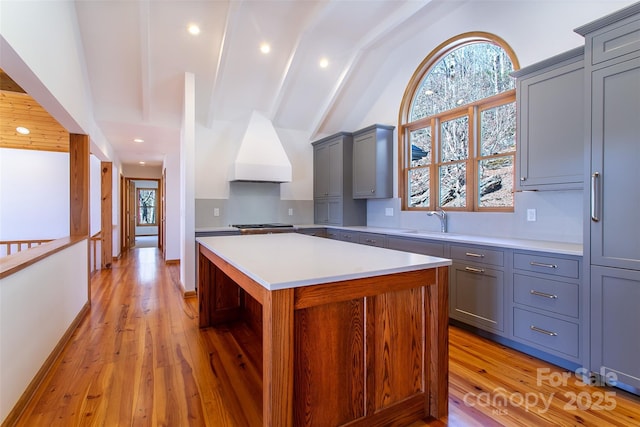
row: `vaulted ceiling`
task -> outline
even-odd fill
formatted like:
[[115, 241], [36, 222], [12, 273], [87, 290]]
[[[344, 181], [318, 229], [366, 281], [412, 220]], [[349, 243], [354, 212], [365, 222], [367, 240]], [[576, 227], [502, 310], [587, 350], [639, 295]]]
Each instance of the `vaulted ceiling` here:
[[[415, 16], [429, 13], [430, 0], [272, 0], [160, 0], [154, 1], [76, 1], [76, 10], [97, 123], [124, 163], [136, 163], [140, 160], [158, 164], [179, 138], [182, 115], [185, 71], [195, 74], [197, 122], [206, 127], [218, 120], [233, 121], [245, 117], [254, 109], [265, 113], [276, 127], [306, 131], [312, 136], [344, 130], [345, 110], [351, 116], [362, 100], [357, 93], [347, 95], [349, 83], [370, 81], [390, 48], [387, 40], [401, 35], [420, 22]], [[186, 30], [190, 24], [198, 24], [201, 34], [193, 35]], [[269, 43], [271, 48], [267, 55], [260, 51], [260, 43]], [[329, 60], [326, 69], [319, 66], [321, 57]], [[144, 143], [132, 144], [134, 138], [144, 139]]]

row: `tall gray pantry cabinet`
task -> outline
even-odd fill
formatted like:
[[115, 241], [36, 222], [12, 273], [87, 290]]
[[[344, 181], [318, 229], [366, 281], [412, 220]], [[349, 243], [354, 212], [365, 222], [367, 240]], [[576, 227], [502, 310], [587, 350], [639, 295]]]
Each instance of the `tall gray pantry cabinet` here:
[[313, 142], [314, 170], [314, 222], [318, 224], [339, 225], [366, 225], [366, 200], [354, 200], [352, 191], [353, 135], [347, 132], [341, 132]]
[[586, 277], [591, 279], [590, 312], [590, 370], [636, 388], [640, 388], [640, 223], [640, 73], [640, 2], [610, 15], [576, 29], [577, 33], [585, 36], [585, 99], [587, 103], [586, 148], [589, 154], [587, 176], [590, 188], [585, 207], [588, 216], [585, 222], [585, 264], [588, 269]]

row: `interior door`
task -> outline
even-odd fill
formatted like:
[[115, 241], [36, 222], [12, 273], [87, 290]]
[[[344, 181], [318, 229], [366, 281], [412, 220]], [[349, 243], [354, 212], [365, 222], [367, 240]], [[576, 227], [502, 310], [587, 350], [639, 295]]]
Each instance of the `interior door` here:
[[128, 196], [127, 209], [127, 236], [128, 248], [133, 248], [135, 245], [135, 241], [136, 209], [136, 199], [135, 186], [131, 180], [127, 180], [128, 184], [127, 192]]

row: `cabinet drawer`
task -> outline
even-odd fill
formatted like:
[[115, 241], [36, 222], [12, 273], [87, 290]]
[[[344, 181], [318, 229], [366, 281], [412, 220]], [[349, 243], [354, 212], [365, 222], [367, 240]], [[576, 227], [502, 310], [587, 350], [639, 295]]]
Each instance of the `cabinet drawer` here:
[[380, 234], [370, 233], [358, 233], [358, 243], [366, 245], [374, 246], [379, 247], [385, 247], [385, 236]]
[[514, 274], [514, 302], [540, 309], [577, 318], [579, 313], [579, 287], [577, 284], [564, 282], [519, 274]]
[[358, 237], [359, 233], [343, 231], [340, 231], [339, 235], [339, 239], [346, 242], [358, 243]]
[[338, 230], [332, 229], [327, 229], [326, 232], [326, 237], [330, 239], [340, 240], [340, 233]]
[[552, 350], [577, 358], [579, 355], [579, 326], [575, 323], [569, 322], [516, 308], [514, 308], [514, 336], [521, 339]]
[[450, 292], [450, 316], [455, 319], [499, 334], [504, 331], [504, 283], [502, 271], [484, 268], [478, 268], [460, 263], [454, 263], [450, 271], [451, 275]]
[[605, 32], [594, 36], [592, 42], [592, 64], [597, 64], [608, 60], [614, 58], [631, 53], [635, 51], [640, 51], [640, 20], [636, 20]]
[[488, 249], [477, 247], [469, 246], [451, 245], [451, 258], [461, 260], [476, 262], [498, 266], [504, 266], [504, 252], [502, 251]]
[[444, 257], [444, 244], [422, 240], [423, 239], [411, 239], [389, 236], [387, 236], [387, 247], [391, 249], [438, 257]]
[[579, 276], [579, 260], [548, 256], [540, 256], [531, 254], [515, 253], [514, 256], [514, 268], [517, 269], [540, 273], [577, 279]]

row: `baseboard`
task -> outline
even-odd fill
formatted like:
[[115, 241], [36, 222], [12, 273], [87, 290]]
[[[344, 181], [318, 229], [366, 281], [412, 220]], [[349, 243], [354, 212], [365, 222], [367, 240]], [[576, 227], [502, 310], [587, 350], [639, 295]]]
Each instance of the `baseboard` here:
[[191, 290], [189, 291], [185, 291], [183, 292], [183, 296], [185, 299], [190, 298], [196, 297], [197, 295], [196, 291], [195, 290]]
[[168, 265], [176, 265], [180, 264], [180, 259], [173, 259], [171, 260], [165, 260], [165, 264]]
[[62, 352], [70, 340], [78, 326], [87, 314], [90, 308], [90, 304], [88, 300], [74, 319], [50, 354], [27, 387], [5, 419], [2, 423], [2, 427], [6, 427], [15, 425], [40, 386]]

